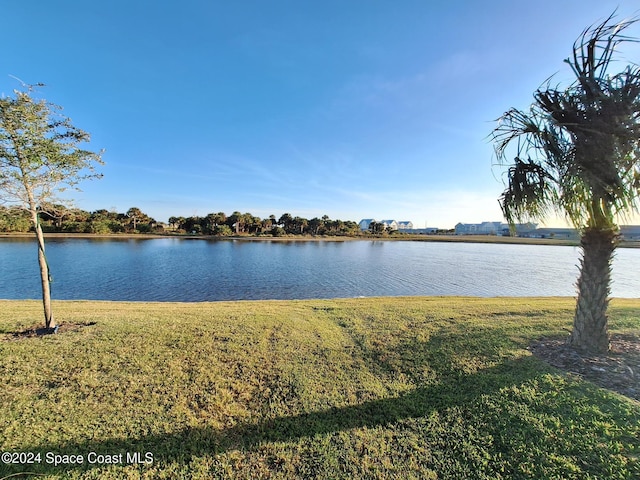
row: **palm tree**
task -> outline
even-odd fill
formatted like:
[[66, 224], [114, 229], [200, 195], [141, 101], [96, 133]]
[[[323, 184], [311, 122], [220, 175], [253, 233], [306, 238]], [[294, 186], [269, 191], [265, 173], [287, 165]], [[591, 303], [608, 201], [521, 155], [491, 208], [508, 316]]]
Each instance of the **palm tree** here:
[[[618, 241], [617, 219], [638, 210], [640, 191], [640, 67], [631, 64], [613, 75], [608, 74], [616, 48], [623, 42], [634, 40], [621, 34], [638, 18], [615, 23], [613, 14], [601, 23], [586, 29], [574, 44], [572, 57], [566, 60], [576, 79], [564, 90], [552, 87], [549, 80], [534, 93], [534, 101], [528, 111], [511, 109], [502, 115], [492, 134], [498, 164], [507, 167], [508, 185], [499, 200], [505, 217], [513, 227], [516, 220], [541, 219], [551, 212], [562, 213], [580, 231], [582, 255], [577, 287], [578, 295], [573, 327], [569, 342], [575, 349], [592, 352], [606, 352], [610, 344], [607, 314], [610, 290], [611, 261]], [[508, 150], [516, 144], [514, 163], [507, 161]]]

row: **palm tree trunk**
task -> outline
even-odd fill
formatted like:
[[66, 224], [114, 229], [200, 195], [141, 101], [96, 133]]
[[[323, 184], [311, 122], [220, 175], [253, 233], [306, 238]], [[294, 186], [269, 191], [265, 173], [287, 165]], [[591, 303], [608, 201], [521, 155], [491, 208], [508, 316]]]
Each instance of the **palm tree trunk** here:
[[608, 329], [608, 319], [606, 314], [609, 301], [611, 272], [611, 263], [617, 242], [617, 232], [612, 229], [605, 229], [587, 228], [584, 232], [581, 239], [582, 254], [580, 274], [577, 285], [578, 291], [578, 296], [574, 319], [573, 329], [569, 342], [573, 347], [579, 350], [592, 353], [604, 353], [609, 350], [610, 340]]

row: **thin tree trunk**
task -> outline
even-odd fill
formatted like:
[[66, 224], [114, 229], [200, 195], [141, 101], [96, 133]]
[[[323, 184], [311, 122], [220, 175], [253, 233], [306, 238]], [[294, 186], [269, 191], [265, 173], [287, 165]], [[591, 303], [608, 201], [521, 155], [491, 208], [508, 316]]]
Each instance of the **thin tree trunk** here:
[[581, 239], [582, 254], [580, 274], [577, 285], [578, 293], [573, 329], [569, 342], [575, 348], [579, 350], [594, 353], [603, 353], [608, 351], [610, 346], [610, 339], [608, 331], [608, 319], [606, 314], [609, 301], [611, 273], [611, 264], [618, 237], [616, 231], [609, 229], [586, 228]]
[[45, 254], [44, 236], [39, 222], [37, 218], [37, 213], [31, 213], [36, 216], [33, 218], [38, 247], [38, 258], [40, 270], [43, 302], [45, 325], [46, 328], [54, 328], [56, 324], [53, 316], [51, 304], [50, 285], [50, 278], [48, 265]]

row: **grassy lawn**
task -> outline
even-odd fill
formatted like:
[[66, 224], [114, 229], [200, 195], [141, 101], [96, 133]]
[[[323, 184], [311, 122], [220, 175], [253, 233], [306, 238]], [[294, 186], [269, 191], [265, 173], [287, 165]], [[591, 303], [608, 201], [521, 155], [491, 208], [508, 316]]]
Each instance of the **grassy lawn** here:
[[[37, 302], [0, 301], [0, 451], [40, 454], [33, 464], [11, 465], [0, 463], [0, 479], [19, 472], [35, 472], [39, 478], [457, 478], [640, 478], [640, 403], [547, 366], [527, 350], [528, 343], [543, 336], [565, 336], [572, 323], [573, 298], [409, 298], [233, 302], [181, 304], [167, 303], [54, 302], [57, 321], [85, 325], [56, 335], [17, 339], [11, 334], [41, 322], [41, 307]], [[640, 300], [613, 300], [610, 311], [612, 332], [640, 333]]]

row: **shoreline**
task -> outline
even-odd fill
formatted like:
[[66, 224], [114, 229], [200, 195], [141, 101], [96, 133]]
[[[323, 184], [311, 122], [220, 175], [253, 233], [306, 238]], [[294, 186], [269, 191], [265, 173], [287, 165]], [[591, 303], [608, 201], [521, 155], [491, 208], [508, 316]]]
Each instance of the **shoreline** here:
[[[469, 243], [540, 245], [569, 246], [580, 246], [579, 240], [538, 238], [510, 237], [483, 235], [433, 235], [371, 236], [282, 236], [278, 237], [268, 236], [226, 236], [175, 234], [137, 234], [127, 233], [105, 234], [77, 233], [44, 233], [45, 238], [111, 239], [136, 240], [169, 238], [190, 240], [245, 241], [294, 242], [306, 242], [310, 241], [321, 242], [368, 241], [401, 241]], [[0, 238], [34, 238], [34, 233], [0, 233]], [[616, 248], [640, 248], [640, 241], [622, 241]]]
[[[149, 301], [141, 300], [114, 300], [92, 299], [52, 299], [52, 305], [60, 307], [73, 304], [111, 306], [123, 305], [134, 306], [154, 306], [164, 308], [175, 306], [187, 308], [194, 308], [210, 306], [218, 306], [226, 304], [241, 306], [248, 306], [261, 304], [274, 306], [289, 304], [348, 302], [362, 301], [366, 302], [423, 301], [443, 301], [467, 303], [472, 302], [510, 301], [527, 303], [543, 301], [571, 301], [571, 309], [575, 308], [576, 296], [565, 295], [541, 296], [489, 296], [457, 295], [378, 295], [372, 296], [300, 298], [287, 299], [279, 298], [206, 300], [202, 301], [156, 300]], [[19, 304], [34, 305], [40, 309], [42, 305], [42, 298], [0, 298], [0, 306], [7, 304], [15, 305]], [[608, 299], [617, 304], [629, 303], [636, 304], [640, 301], [640, 297], [619, 297], [613, 296]], [[65, 324], [64, 320], [57, 319], [56, 322], [60, 325]]]

